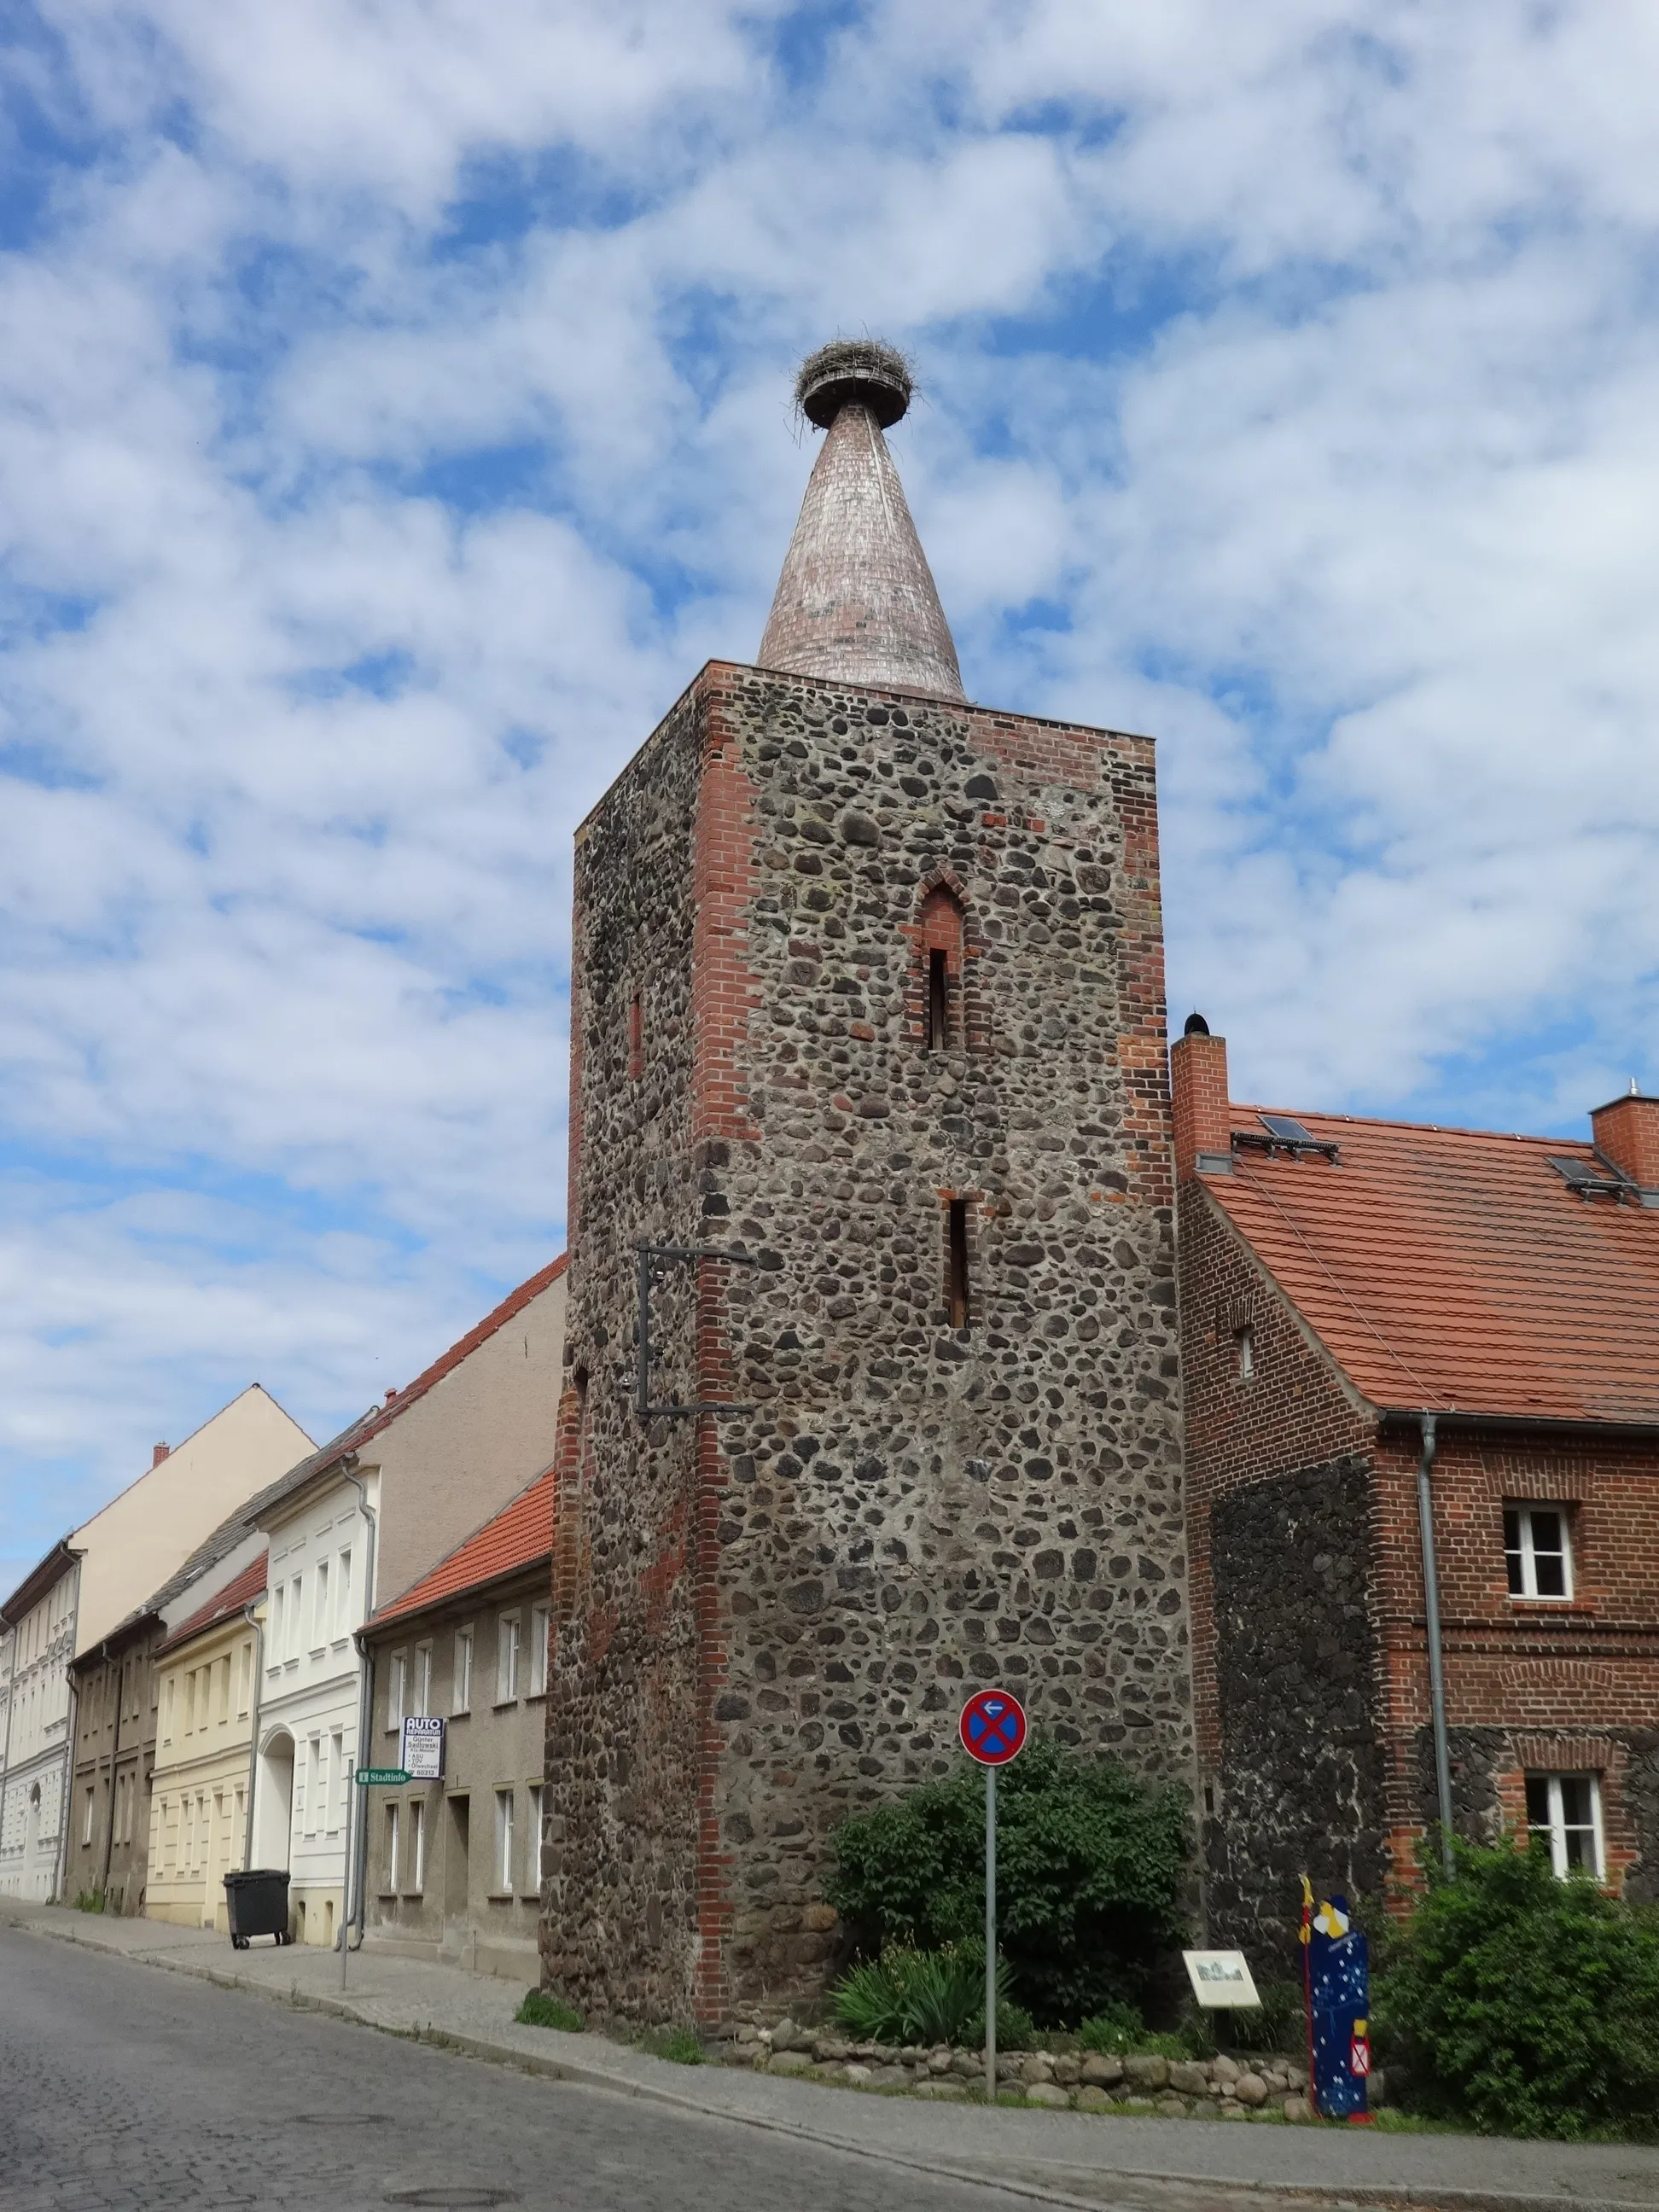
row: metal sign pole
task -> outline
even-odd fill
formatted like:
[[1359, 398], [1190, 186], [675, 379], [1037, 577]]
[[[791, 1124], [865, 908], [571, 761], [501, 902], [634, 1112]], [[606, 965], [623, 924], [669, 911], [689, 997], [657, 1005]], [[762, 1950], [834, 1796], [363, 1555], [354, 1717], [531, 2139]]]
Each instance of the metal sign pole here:
[[988, 1764], [985, 1768], [986, 1814], [986, 1904], [985, 1923], [986, 1967], [986, 2015], [985, 2052], [988, 2105], [994, 2106], [996, 2100], [996, 1768]]

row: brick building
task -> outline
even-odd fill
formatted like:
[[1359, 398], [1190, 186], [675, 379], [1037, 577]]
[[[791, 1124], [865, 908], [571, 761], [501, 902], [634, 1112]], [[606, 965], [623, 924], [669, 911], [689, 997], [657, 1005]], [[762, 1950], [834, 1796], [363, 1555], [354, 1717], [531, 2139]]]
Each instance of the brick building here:
[[[1189, 1784], [1192, 1770], [1169, 1108], [1152, 747], [1147, 739], [974, 707], [882, 432], [905, 410], [909, 380], [884, 348], [830, 347], [805, 366], [797, 396], [824, 435], [757, 665], [707, 665], [578, 831], [573, 949], [569, 1302], [555, 1557], [543, 1955], [545, 1978], [594, 2014], [720, 2023], [811, 1999], [836, 1955], [823, 1885], [835, 1824], [946, 1763], [963, 1698], [994, 1680], [1020, 1692], [1039, 1727]], [[641, 1244], [650, 1304], [644, 1390], [638, 1376]]]
[[[1659, 1898], [1659, 1100], [1629, 1097], [1595, 1111], [1590, 1144], [1242, 1107], [1230, 1102], [1225, 1043], [1194, 1019], [1172, 1055], [1180, 1229], [1195, 1692], [1212, 1940], [1287, 1942], [1301, 1869], [1374, 1898], [1405, 1877], [1448, 1790], [1455, 1830], [1489, 1841], [1508, 1823], [1547, 1832], [1559, 1866], [1589, 1863], [1632, 1897]], [[1443, 1779], [1435, 1742], [1430, 1592], [1437, 1595], [1444, 1714]], [[1425, 1480], [1434, 1557], [1426, 1554], [1419, 1500]]]

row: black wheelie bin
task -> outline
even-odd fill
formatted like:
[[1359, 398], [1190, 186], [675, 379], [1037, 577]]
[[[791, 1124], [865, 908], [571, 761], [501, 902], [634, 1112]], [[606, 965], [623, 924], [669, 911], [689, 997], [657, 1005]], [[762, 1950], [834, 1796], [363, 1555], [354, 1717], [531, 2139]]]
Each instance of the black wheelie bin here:
[[246, 1950], [252, 1936], [270, 1935], [279, 1947], [289, 1942], [289, 1875], [288, 1869], [247, 1869], [230, 1872], [224, 1878], [232, 1948]]

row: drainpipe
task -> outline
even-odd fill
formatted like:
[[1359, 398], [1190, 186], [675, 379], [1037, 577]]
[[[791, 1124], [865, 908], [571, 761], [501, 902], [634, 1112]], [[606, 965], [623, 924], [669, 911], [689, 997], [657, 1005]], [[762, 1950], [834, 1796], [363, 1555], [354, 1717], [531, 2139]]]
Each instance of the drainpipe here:
[[[366, 1921], [366, 1853], [368, 1822], [354, 1774], [348, 1802], [348, 1841], [345, 1877], [343, 1885], [341, 1943], [343, 1955], [348, 1945], [349, 1921], [354, 1917], [357, 1923], [357, 1948], [362, 1947]], [[349, 1465], [342, 1464], [342, 1473], [358, 1492], [361, 1510], [368, 1525], [362, 1620], [367, 1626], [374, 1609], [377, 1534], [377, 1516], [368, 1502], [367, 1486]], [[359, 1656], [360, 1692], [356, 1765], [366, 1764], [372, 1727], [372, 1667], [360, 1632], [353, 1637]], [[355, 1912], [346, 1911], [355, 1891]]]
[[1453, 1807], [1444, 1687], [1438, 1588], [1433, 1526], [1431, 1473], [1436, 1459], [1436, 1415], [1426, 1411], [1420, 1415], [1421, 1448], [1417, 1478], [1419, 1513], [1424, 1574], [1427, 1646], [1443, 1868], [1448, 1880], [1453, 1878]]
[[[115, 1818], [116, 1784], [121, 1730], [125, 1665], [122, 1662], [116, 1668], [114, 1735], [110, 1755], [109, 1807], [100, 1887], [106, 1899], [112, 1860]], [[101, 1648], [105, 1666], [109, 1664], [108, 1644], [106, 1640]], [[69, 1808], [72, 1815], [72, 1801]]]
[[243, 1620], [253, 1628], [255, 1638], [250, 1717], [251, 1734], [248, 1778], [245, 1811], [244, 1871], [251, 1870], [254, 1826], [254, 1795], [257, 1784], [258, 1743], [264, 1668], [263, 1663], [264, 1638], [263, 1622], [257, 1616], [256, 1609], [261, 1601], [256, 1600], [243, 1607]]

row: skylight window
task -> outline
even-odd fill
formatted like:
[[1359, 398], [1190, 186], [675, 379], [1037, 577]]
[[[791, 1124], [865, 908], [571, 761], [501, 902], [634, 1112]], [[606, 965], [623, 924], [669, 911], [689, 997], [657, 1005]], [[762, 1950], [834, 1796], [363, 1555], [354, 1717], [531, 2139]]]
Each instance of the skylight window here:
[[1273, 1113], [1261, 1113], [1258, 1117], [1270, 1135], [1278, 1141], [1296, 1145], [1313, 1145], [1316, 1141], [1299, 1120], [1291, 1115]]

